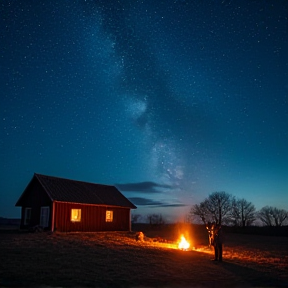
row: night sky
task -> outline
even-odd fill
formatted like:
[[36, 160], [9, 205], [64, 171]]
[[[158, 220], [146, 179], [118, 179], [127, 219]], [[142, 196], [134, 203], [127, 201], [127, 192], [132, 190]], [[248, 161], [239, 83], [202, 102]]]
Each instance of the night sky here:
[[200, 202], [212, 192], [223, 191], [251, 202], [259, 209], [268, 205], [288, 210], [288, 10], [288, 1], [218, 0], [122, 0], [78, 0], [41, 1], [37, 0], [2, 0], [0, 4], [0, 85], [1, 89], [0, 186], [0, 217], [20, 217], [20, 208], [13, 207], [35, 173], [97, 183], [116, 185], [138, 208], [133, 214], [162, 214], [167, 221], [181, 221], [193, 205]]

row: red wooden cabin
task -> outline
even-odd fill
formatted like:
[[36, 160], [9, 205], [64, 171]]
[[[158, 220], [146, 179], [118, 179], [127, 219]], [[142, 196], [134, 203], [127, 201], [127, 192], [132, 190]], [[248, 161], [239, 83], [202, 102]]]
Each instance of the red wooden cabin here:
[[32, 179], [17, 202], [15, 206], [22, 206], [20, 229], [27, 229], [38, 225], [46, 230], [70, 232], [71, 231], [131, 231], [131, 209], [137, 208], [114, 186], [96, 184], [37, 174], [35, 173]]

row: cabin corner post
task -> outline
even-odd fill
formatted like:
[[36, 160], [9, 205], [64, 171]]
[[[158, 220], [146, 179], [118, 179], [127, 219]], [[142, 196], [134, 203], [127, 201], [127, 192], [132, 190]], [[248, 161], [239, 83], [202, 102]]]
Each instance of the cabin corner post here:
[[55, 201], [53, 201], [52, 204], [52, 216], [51, 223], [52, 221], [51, 226], [51, 231], [54, 232], [55, 226]]
[[132, 231], [131, 224], [131, 209], [129, 209], [129, 231], [131, 232]]

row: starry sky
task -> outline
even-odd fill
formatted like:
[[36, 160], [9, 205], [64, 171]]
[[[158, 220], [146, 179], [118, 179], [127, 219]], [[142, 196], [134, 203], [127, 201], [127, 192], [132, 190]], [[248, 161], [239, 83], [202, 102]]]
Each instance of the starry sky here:
[[53, 1], [35, 0], [3, 0], [0, 4], [0, 111], [1, 115], [0, 160], [0, 217], [20, 217], [20, 208], [13, 207], [35, 173], [97, 183], [114, 185], [139, 208], [133, 214], [162, 214], [167, 221], [181, 221], [189, 211], [192, 205], [200, 202], [212, 192], [223, 191], [253, 203], [257, 210], [268, 205], [288, 210], [288, 2], [284, 0], [273, 1], [234, 0], [158, 0], [57, 0]]

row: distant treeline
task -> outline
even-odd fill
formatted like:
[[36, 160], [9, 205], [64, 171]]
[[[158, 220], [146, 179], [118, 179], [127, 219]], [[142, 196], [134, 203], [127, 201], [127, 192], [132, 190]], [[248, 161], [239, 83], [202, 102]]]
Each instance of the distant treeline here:
[[21, 219], [13, 218], [6, 218], [0, 217], [0, 225], [19, 226], [20, 226], [20, 223]]
[[[154, 231], [154, 233], [162, 231], [160, 232], [166, 231], [169, 235], [174, 231], [191, 230], [195, 234], [206, 235], [207, 231], [204, 224], [179, 223], [171, 224], [164, 224], [152, 225], [148, 223], [132, 223], [132, 231], [141, 231], [145, 234]], [[288, 226], [249, 226], [243, 227], [227, 226], [223, 226], [224, 233], [233, 233], [246, 234], [268, 236], [275, 236], [288, 237]]]
[[223, 230], [229, 233], [249, 234], [257, 235], [272, 236], [277, 236], [288, 237], [288, 226], [250, 226], [242, 227], [228, 226], [224, 226]]

